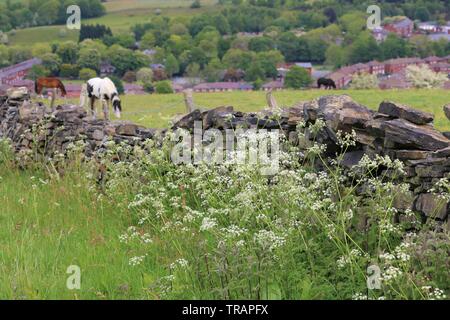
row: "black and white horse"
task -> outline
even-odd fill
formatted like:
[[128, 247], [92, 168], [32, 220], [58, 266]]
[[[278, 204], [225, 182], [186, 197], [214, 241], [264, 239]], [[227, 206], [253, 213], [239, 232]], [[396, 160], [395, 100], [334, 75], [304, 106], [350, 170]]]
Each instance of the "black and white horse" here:
[[84, 107], [86, 100], [87, 96], [90, 100], [90, 104], [91, 114], [95, 120], [96, 117], [95, 102], [97, 99], [101, 101], [103, 107], [103, 111], [105, 120], [109, 120], [109, 112], [110, 104], [112, 104], [113, 110], [116, 117], [120, 119], [122, 109], [120, 100], [118, 92], [115, 85], [110, 79], [106, 77], [107, 78], [93, 78], [87, 81], [87, 83], [83, 85], [80, 100], [80, 105]]

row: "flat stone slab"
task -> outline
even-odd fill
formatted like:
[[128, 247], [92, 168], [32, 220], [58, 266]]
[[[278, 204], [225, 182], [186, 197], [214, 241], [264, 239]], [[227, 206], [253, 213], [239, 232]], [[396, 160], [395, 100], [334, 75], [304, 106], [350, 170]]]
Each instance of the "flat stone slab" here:
[[430, 113], [425, 112], [411, 108], [405, 105], [400, 104], [388, 101], [385, 101], [380, 104], [378, 112], [397, 118], [405, 119], [411, 122], [419, 125], [424, 124], [431, 123], [434, 119], [434, 115]]
[[385, 139], [403, 146], [411, 147], [418, 150], [436, 151], [450, 146], [450, 140], [441, 133], [429, 125], [418, 125], [410, 122], [404, 119], [394, 119], [392, 120], [386, 121], [381, 124], [381, 129], [385, 131]]
[[418, 196], [415, 203], [415, 209], [425, 214], [426, 216], [443, 220], [447, 217], [448, 213], [448, 203], [437, 195], [429, 193], [423, 193]]

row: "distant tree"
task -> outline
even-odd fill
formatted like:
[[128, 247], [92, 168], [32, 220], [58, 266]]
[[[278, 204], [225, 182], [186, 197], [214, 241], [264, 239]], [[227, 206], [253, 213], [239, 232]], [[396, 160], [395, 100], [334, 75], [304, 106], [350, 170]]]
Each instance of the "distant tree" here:
[[48, 76], [50, 75], [50, 71], [45, 68], [44, 66], [40, 65], [34, 65], [31, 69], [27, 74], [26, 78], [34, 81], [38, 78]]
[[343, 66], [347, 63], [347, 58], [348, 56], [346, 52], [346, 49], [338, 45], [332, 45], [327, 48], [325, 55], [326, 59], [325, 63], [328, 65], [332, 65], [335, 69], [339, 68]]
[[192, 63], [186, 68], [185, 75], [188, 77], [193, 78], [197, 78], [201, 76], [201, 70], [200, 65], [196, 63]]
[[144, 82], [142, 83], [151, 82], [153, 78], [153, 72], [151, 68], [144, 67], [144, 68], [139, 69], [136, 75], [136, 76], [137, 81]]
[[123, 94], [124, 92], [124, 87], [122, 82], [120, 78], [114, 75], [110, 76], [109, 77], [116, 87], [117, 90], [119, 94]]
[[97, 49], [84, 48], [79, 51], [79, 56], [77, 62], [80, 68], [87, 68], [99, 71], [102, 58], [100, 53]]
[[159, 94], [169, 94], [173, 93], [173, 89], [171, 83], [172, 82], [165, 80], [167, 81], [161, 81], [156, 83], [155, 86], [155, 92]]
[[408, 55], [408, 51], [407, 42], [403, 39], [391, 32], [387, 37], [385, 41], [380, 44], [381, 53], [383, 60], [386, 60], [396, 58], [404, 57]]
[[276, 78], [278, 74], [277, 68], [277, 64], [282, 63], [284, 62], [284, 58], [280, 51], [274, 50], [270, 50], [272, 51], [260, 52], [258, 53], [256, 57], [256, 61], [261, 67], [264, 73], [264, 77], [261, 77], [261, 79], [268, 78]]
[[32, 55], [35, 57], [40, 57], [48, 53], [52, 53], [52, 49], [48, 44], [42, 43], [35, 43], [37, 44], [33, 44], [31, 51], [32, 51]]
[[146, 49], [150, 49], [154, 47], [156, 43], [156, 38], [152, 31], [147, 31], [142, 37], [140, 43], [140, 48], [144, 50]]
[[154, 70], [153, 71], [153, 81], [157, 81], [155, 82], [166, 80], [168, 78], [166, 73], [164, 69], [156, 69]]
[[380, 49], [377, 43], [371, 34], [365, 32], [360, 34], [353, 44], [350, 46], [349, 53], [349, 63], [367, 62], [380, 57]]
[[245, 80], [249, 82], [253, 82], [257, 80], [258, 79], [266, 79], [264, 69], [262, 68], [260, 63], [256, 61], [257, 62], [252, 63], [250, 67], [246, 70]]
[[332, 7], [328, 7], [323, 10], [324, 15], [327, 17], [327, 18], [330, 23], [335, 23], [337, 20], [337, 16], [335, 11]]
[[165, 63], [165, 70], [168, 76], [171, 77], [175, 74], [179, 73], [180, 69], [180, 66], [178, 61], [173, 54], [171, 54], [167, 56]]
[[222, 60], [225, 65], [229, 68], [240, 69], [244, 70], [248, 69], [254, 60], [255, 58], [255, 53], [241, 50], [239, 49], [230, 49], [224, 56]]
[[416, 8], [415, 13], [415, 19], [417, 19], [421, 21], [429, 21], [430, 19], [430, 13], [427, 8], [423, 6], [420, 6]]
[[196, 9], [201, 8], [201, 4], [200, 0], [197, 0], [193, 1], [190, 7], [192, 9]]
[[122, 78], [122, 80], [128, 83], [131, 83], [136, 81], [136, 72], [132, 71], [127, 71]]
[[358, 74], [353, 76], [352, 79], [350, 86], [351, 89], [374, 89], [378, 88], [379, 82], [377, 76], [373, 74], [363, 73], [362, 74]]
[[274, 41], [270, 38], [265, 36], [263, 37], [255, 37], [251, 39], [250, 40], [248, 45], [250, 50], [257, 52], [262, 52], [272, 50], [274, 49], [275, 45]]
[[143, 87], [144, 91], [148, 92], [149, 93], [154, 93], [155, 91], [155, 87], [151, 81], [146, 81], [143, 83]]
[[57, 55], [53, 53], [46, 53], [48, 54], [44, 54], [41, 58], [42, 60], [42, 64], [45, 69], [49, 70], [51, 75], [58, 75], [60, 68], [61, 64], [61, 60], [58, 55]]
[[88, 80], [97, 76], [97, 72], [95, 70], [88, 68], [81, 68], [79, 72], [79, 79], [82, 80]]
[[297, 66], [293, 66], [288, 72], [286, 75], [285, 82], [285, 86], [288, 88], [292, 88], [297, 89], [307, 87], [311, 84], [312, 80], [310, 75], [307, 70], [301, 67]]
[[260, 90], [264, 83], [264, 80], [260, 79], [256, 79], [252, 84], [253, 84], [253, 88], [255, 91]]
[[56, 52], [61, 59], [63, 63], [70, 64], [75, 64], [78, 58], [78, 54], [79, 52], [77, 43], [76, 43], [72, 41], [66, 41], [68, 42], [61, 43], [58, 48]]
[[437, 73], [433, 71], [426, 65], [419, 66], [408, 66], [406, 70], [406, 74], [407, 78], [412, 84], [416, 88], [437, 88], [441, 87], [448, 78], [445, 73]]
[[79, 68], [77, 65], [69, 64], [62, 64], [60, 68], [60, 74], [59, 72], [60, 77], [67, 78], [76, 78], [79, 74]]
[[95, 25], [86, 25], [82, 24], [81, 27], [79, 35], [79, 42], [81, 42], [86, 39], [100, 39], [106, 36], [112, 36], [112, 32], [110, 28], [104, 25], [97, 24]]
[[223, 69], [223, 66], [221, 62], [218, 58], [216, 58], [211, 60], [205, 68], [204, 71], [204, 75], [207, 81], [210, 82], [215, 82], [219, 81], [221, 77], [221, 73]]

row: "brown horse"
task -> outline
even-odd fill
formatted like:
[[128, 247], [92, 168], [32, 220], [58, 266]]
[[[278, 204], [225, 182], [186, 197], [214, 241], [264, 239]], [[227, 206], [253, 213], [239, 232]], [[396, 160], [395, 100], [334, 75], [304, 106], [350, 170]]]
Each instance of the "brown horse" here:
[[59, 79], [52, 77], [41, 77], [36, 80], [35, 85], [35, 90], [36, 94], [41, 94], [43, 88], [47, 88], [60, 89], [61, 93], [63, 97], [67, 94], [66, 90], [63, 84]]

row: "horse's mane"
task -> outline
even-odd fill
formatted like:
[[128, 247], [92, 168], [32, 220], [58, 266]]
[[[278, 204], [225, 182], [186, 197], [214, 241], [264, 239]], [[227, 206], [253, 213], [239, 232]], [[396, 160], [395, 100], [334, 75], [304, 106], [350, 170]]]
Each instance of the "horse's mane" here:
[[63, 96], [66, 96], [67, 94], [65, 87], [62, 82], [63, 81], [58, 80], [60, 85], [60, 87], [59, 87], [61, 91]]

